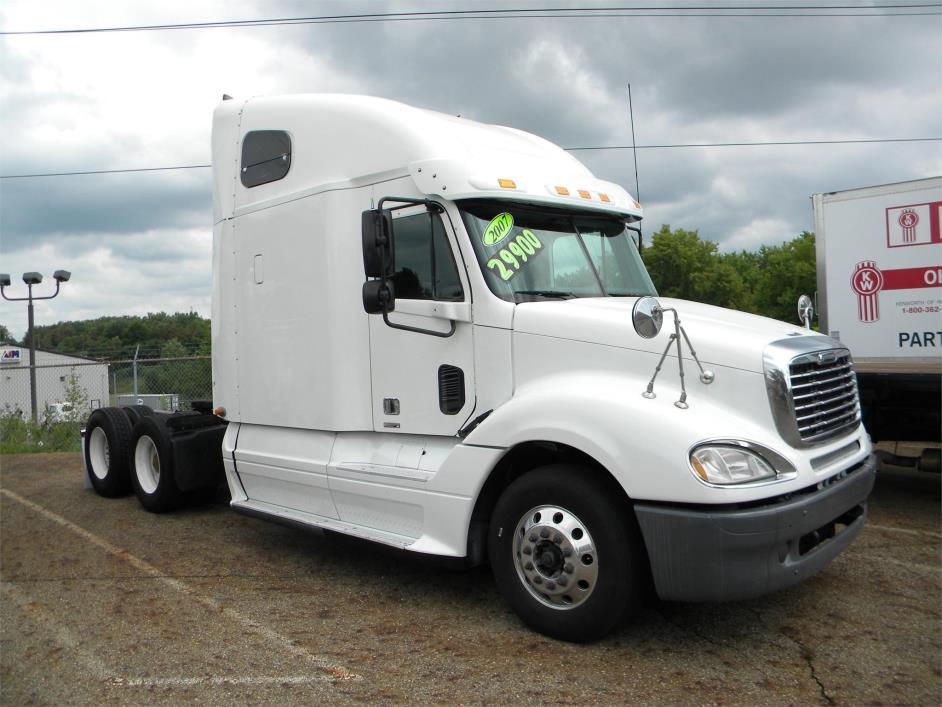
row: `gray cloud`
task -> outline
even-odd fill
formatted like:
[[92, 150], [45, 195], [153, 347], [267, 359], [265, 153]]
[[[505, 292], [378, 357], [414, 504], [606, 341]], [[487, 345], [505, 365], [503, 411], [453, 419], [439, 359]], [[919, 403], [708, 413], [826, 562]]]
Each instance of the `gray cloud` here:
[[2, 191], [3, 207], [0, 217], [0, 229], [4, 251], [35, 247], [37, 240], [66, 239], [89, 233], [135, 233], [157, 228], [212, 227], [210, 170], [201, 170], [202, 174], [152, 173], [130, 175], [118, 174], [12, 180], [5, 180]]

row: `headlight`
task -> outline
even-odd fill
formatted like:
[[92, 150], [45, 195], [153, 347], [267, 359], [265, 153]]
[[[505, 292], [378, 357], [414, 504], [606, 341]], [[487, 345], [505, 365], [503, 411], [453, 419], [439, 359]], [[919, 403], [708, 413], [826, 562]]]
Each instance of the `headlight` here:
[[745, 448], [728, 446], [708, 445], [694, 449], [691, 453], [689, 459], [691, 467], [700, 479], [708, 484], [727, 485], [741, 484], [777, 478], [777, 470], [759, 454]]

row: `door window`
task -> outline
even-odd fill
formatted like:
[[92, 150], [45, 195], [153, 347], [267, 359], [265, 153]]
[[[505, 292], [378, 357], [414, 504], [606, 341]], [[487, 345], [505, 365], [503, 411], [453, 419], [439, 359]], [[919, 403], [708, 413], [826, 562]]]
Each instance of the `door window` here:
[[395, 219], [394, 228], [396, 273], [391, 277], [397, 298], [406, 299], [460, 301], [464, 299], [463, 290], [453, 255], [440, 216], [429, 213], [420, 213]]

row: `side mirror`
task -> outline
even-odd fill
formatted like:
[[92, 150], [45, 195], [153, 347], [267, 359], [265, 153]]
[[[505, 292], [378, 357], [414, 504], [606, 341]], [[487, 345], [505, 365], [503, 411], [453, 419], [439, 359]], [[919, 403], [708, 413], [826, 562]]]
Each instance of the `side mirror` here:
[[362, 295], [364, 310], [369, 314], [385, 313], [394, 311], [395, 307], [395, 291], [392, 283], [384, 280], [371, 280], [364, 283], [362, 290]]
[[390, 277], [395, 271], [395, 252], [393, 240], [392, 214], [390, 210], [383, 210], [378, 209], [362, 211], [362, 240], [364, 268], [366, 277], [373, 278]]
[[648, 339], [656, 337], [660, 331], [663, 323], [663, 310], [658, 300], [650, 296], [644, 296], [637, 300], [632, 311], [632, 322], [635, 332], [643, 338]]
[[803, 294], [799, 297], [797, 306], [799, 319], [806, 329], [810, 329], [814, 313], [813, 303], [811, 297], [806, 294]]

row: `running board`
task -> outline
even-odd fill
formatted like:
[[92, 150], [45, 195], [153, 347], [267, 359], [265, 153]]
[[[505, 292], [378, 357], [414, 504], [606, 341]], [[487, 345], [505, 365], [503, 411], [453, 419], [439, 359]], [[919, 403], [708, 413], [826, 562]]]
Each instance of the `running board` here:
[[406, 549], [418, 539], [355, 525], [338, 520], [299, 511], [258, 501], [249, 500], [245, 501], [233, 501], [229, 504], [233, 510], [243, 515], [277, 523], [286, 526], [308, 531], [315, 529], [325, 529], [368, 540], [401, 549]]

